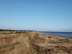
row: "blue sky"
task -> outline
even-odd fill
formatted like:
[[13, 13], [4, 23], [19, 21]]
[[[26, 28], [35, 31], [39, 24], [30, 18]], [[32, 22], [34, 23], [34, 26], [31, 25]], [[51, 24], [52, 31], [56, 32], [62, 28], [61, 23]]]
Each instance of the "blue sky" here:
[[0, 28], [3, 29], [11, 29], [26, 30], [34, 30], [49, 31], [67, 31], [65, 32], [69, 31], [72, 32], [72, 0], [0, 0]]

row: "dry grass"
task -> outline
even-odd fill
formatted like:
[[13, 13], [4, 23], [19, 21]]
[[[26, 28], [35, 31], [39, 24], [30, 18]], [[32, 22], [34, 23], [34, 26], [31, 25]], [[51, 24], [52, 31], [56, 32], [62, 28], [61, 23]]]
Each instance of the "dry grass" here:
[[[58, 36], [56, 36], [45, 34], [42, 33], [42, 34], [38, 32], [34, 31], [0, 31], [0, 54], [72, 54], [72, 39], [71, 38], [67, 38]], [[12, 33], [13, 32], [15, 33]]]

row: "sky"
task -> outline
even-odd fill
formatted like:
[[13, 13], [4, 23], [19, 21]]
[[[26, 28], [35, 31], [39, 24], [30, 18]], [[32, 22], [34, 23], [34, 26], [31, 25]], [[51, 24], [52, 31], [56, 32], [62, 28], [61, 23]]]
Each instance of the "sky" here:
[[30, 30], [45, 31], [59, 31], [72, 32], [72, 0], [0, 0], [0, 29], [8, 29], [23, 30]]

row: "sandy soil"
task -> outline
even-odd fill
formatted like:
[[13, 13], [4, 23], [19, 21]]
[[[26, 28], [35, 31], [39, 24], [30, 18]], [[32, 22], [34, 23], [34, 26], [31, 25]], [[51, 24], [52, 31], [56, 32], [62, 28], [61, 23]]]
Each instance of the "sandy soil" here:
[[0, 54], [72, 54], [72, 38], [63, 37], [59, 36], [46, 34], [35, 31], [0, 31]]

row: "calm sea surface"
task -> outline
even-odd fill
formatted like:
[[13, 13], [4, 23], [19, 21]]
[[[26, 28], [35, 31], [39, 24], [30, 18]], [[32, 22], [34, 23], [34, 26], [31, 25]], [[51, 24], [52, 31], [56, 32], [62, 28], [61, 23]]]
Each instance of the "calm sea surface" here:
[[68, 37], [72, 37], [72, 32], [47, 32], [43, 31], [45, 32], [40, 32], [43, 33], [55, 35], [63, 36]]

